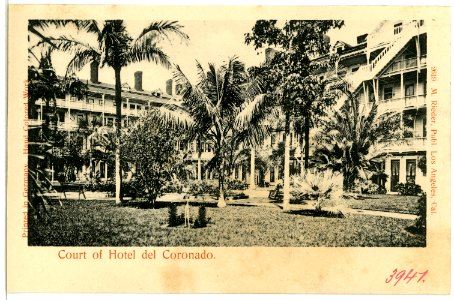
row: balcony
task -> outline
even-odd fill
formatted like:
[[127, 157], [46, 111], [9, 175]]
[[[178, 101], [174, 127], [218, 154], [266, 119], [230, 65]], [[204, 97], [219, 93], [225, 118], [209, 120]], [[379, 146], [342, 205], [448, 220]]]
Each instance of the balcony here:
[[408, 138], [403, 138], [382, 143], [379, 145], [378, 149], [380, 152], [393, 153], [417, 152], [422, 151], [426, 151], [429, 144], [426, 137], [412, 137]]
[[422, 94], [422, 95], [406, 97], [402, 98], [393, 98], [385, 100], [380, 100], [378, 103], [378, 109], [379, 113], [382, 113], [386, 111], [398, 111], [402, 110], [406, 108], [415, 108], [424, 107], [426, 104], [426, 94]]
[[[416, 70], [418, 66], [417, 61], [418, 63], [418, 58], [414, 57], [415, 58], [410, 58], [398, 61], [393, 62], [386, 71], [385, 74], [387, 75], [397, 73], [401, 71], [405, 71]], [[422, 68], [426, 68], [427, 64], [427, 59], [425, 55], [419, 58], [419, 67]]]
[[[116, 114], [116, 107], [108, 105], [106, 106], [101, 105], [95, 102], [88, 103], [84, 100], [75, 100], [77, 101], [71, 100], [70, 101], [63, 99], [57, 99], [56, 106], [59, 108], [71, 109], [83, 111], [88, 112], [93, 112], [111, 114]], [[132, 109], [122, 108], [122, 115], [127, 116], [140, 116], [144, 109], [136, 110], [138, 109]], [[36, 104], [38, 106], [40, 106], [42, 101], [37, 99]]]

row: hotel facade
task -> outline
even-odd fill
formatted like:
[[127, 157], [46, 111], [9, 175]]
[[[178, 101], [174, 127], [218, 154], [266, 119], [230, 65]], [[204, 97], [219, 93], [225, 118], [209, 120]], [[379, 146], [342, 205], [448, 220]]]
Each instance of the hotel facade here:
[[[338, 40], [331, 49], [340, 56], [335, 70], [318, 74], [321, 78], [340, 77], [351, 82], [351, 90], [357, 94], [363, 107], [370, 108], [373, 103], [377, 103], [379, 113], [391, 111], [399, 114], [403, 130], [400, 137], [379, 145], [376, 160], [380, 161], [384, 173], [388, 175], [385, 185], [386, 190], [391, 193], [396, 192], [396, 184], [410, 182], [422, 185], [425, 181], [426, 175], [423, 168], [419, 167], [426, 157], [427, 139], [427, 109], [426, 105], [427, 85], [427, 34], [424, 21], [383, 21], [371, 32], [358, 36], [355, 46]], [[93, 131], [95, 124], [99, 127], [113, 127], [115, 123], [115, 92], [114, 85], [98, 82], [98, 65], [92, 63], [87, 95], [82, 100], [68, 95], [56, 100], [58, 125], [59, 131], [77, 135], [83, 150], [91, 149], [89, 129], [84, 132], [81, 128], [89, 128]], [[122, 84], [122, 126], [127, 127], [143, 113], [153, 107], [158, 107], [178, 98], [178, 88], [171, 79], [166, 82], [166, 91], [143, 91], [142, 86], [142, 71], [137, 71], [134, 75], [134, 88], [126, 84]], [[282, 168], [273, 165], [266, 170], [256, 169], [251, 178], [250, 166], [238, 165], [232, 173], [232, 178], [263, 186], [274, 185], [282, 180]], [[188, 150], [191, 154], [189, 158], [194, 166], [193, 178], [212, 179], [214, 174], [203, 167], [213, 156], [210, 144], [202, 144], [201, 149], [202, 171], [197, 168], [198, 153], [196, 143], [186, 145], [176, 145], [181, 150]], [[81, 180], [88, 168], [98, 173], [105, 181], [114, 175], [114, 165], [106, 161], [101, 160], [92, 162], [78, 171], [77, 177]], [[284, 138], [283, 132], [275, 132], [258, 148], [253, 151], [257, 156], [268, 157]], [[296, 135], [291, 132], [295, 168], [301, 158], [301, 148]], [[39, 99], [36, 103], [38, 123], [42, 118], [43, 104]], [[53, 166], [52, 180], [61, 167]]]

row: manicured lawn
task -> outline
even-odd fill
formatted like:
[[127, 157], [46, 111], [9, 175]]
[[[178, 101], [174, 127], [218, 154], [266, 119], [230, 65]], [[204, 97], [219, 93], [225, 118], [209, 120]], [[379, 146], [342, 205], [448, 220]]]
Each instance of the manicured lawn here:
[[[221, 209], [214, 207], [207, 207], [207, 215], [211, 220], [207, 228], [191, 229], [182, 227], [166, 227], [168, 215], [168, 208], [151, 209], [115, 206], [114, 201], [64, 201], [63, 206], [55, 206], [51, 213], [51, 217], [47, 224], [41, 223], [30, 217], [29, 224], [29, 245], [77, 246], [247, 246], [282, 246], [286, 247], [297, 246], [367, 246], [418, 247], [425, 246], [425, 236], [410, 234], [405, 228], [412, 225], [413, 221], [382, 217], [359, 215], [352, 215], [348, 218], [316, 217], [299, 212], [285, 213], [278, 208], [270, 207], [257, 207], [231, 206]], [[191, 216], [197, 215], [198, 207], [191, 207]], [[179, 207], [179, 212], [183, 212], [183, 207]]]
[[375, 210], [392, 212], [412, 214], [417, 214], [417, 206], [418, 196], [410, 196], [388, 195], [364, 195], [364, 199], [360, 199], [356, 200], [350, 199], [345, 202], [349, 207], [357, 209]]

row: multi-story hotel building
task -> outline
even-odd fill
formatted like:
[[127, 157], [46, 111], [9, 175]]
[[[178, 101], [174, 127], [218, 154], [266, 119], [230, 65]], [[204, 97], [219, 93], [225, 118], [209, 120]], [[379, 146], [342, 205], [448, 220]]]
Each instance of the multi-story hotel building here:
[[[427, 132], [426, 128], [427, 118], [426, 98], [427, 88], [427, 35], [424, 21], [383, 21], [370, 33], [358, 36], [356, 45], [350, 45], [339, 40], [331, 47], [339, 56], [338, 64], [334, 71], [319, 74], [325, 78], [332, 76], [342, 77], [351, 82], [351, 90], [358, 94], [361, 104], [368, 108], [374, 102], [378, 104], [379, 113], [387, 111], [399, 112], [401, 118], [401, 126], [405, 129], [400, 137], [380, 145], [377, 159], [382, 161], [382, 168], [388, 176], [385, 187], [388, 192], [395, 192], [396, 183], [411, 181], [421, 185], [424, 181], [426, 174], [418, 167], [420, 160], [425, 159], [427, 143]], [[113, 85], [98, 82], [98, 65], [91, 65], [91, 75], [88, 84], [88, 94], [82, 101], [70, 95], [57, 100], [58, 129], [70, 133], [80, 128], [96, 123], [103, 126], [115, 126], [115, 91]], [[123, 83], [122, 125], [126, 126], [143, 112], [152, 107], [158, 107], [177, 97], [177, 90], [171, 79], [166, 82], [166, 92], [158, 91], [143, 91], [142, 86], [142, 71], [134, 73], [134, 89]], [[257, 170], [253, 173], [255, 184], [266, 183], [273, 184], [282, 179], [282, 170], [277, 166], [269, 167], [267, 171]], [[198, 151], [195, 143], [190, 145], [178, 145], [181, 150], [190, 149], [192, 153], [190, 158], [194, 165], [194, 178], [212, 178], [213, 174], [204, 169], [202, 163], [202, 170], [197, 170]], [[274, 132], [264, 143], [263, 147], [256, 149], [257, 155], [269, 155], [283, 139], [283, 132]], [[114, 166], [109, 166], [106, 162], [98, 161], [91, 168], [101, 173], [101, 177], [106, 179], [114, 174]], [[232, 173], [233, 178], [251, 182], [249, 167], [237, 166]], [[201, 160], [205, 162], [212, 158], [211, 148], [209, 144], [202, 144]], [[301, 150], [296, 136], [292, 132], [292, 146], [296, 149], [294, 157], [301, 158]], [[81, 143], [85, 149], [90, 148], [88, 136], [80, 135]], [[38, 113], [42, 103], [37, 101]], [[296, 159], [292, 163], [296, 165]]]
[[427, 109], [426, 105], [427, 85], [427, 36], [426, 27], [423, 20], [414, 20], [410, 21], [382, 21], [373, 32], [358, 37], [356, 46], [350, 46], [344, 43], [335, 44], [335, 49], [340, 55], [340, 62], [337, 70], [338, 74], [344, 73], [345, 78], [350, 81], [352, 85], [351, 90], [357, 92], [362, 105], [368, 109], [373, 102], [378, 103], [378, 113], [390, 111], [400, 113], [402, 133], [400, 137], [378, 145], [378, 158], [382, 160], [383, 170], [388, 176], [385, 186], [388, 192], [396, 192], [396, 184], [410, 181], [423, 186], [426, 174], [420, 166], [420, 161], [426, 159], [427, 137]]
[[[396, 192], [396, 183], [414, 182], [420, 185], [424, 184], [426, 175], [420, 167], [420, 161], [426, 159], [427, 137], [427, 131], [426, 127], [427, 119], [426, 97], [427, 91], [427, 34], [424, 20], [414, 21], [384, 21], [378, 24], [372, 32], [358, 36], [356, 45], [351, 45], [341, 41], [334, 43], [331, 50], [340, 56], [336, 68], [327, 72], [319, 73], [320, 79], [329, 79], [329, 77], [343, 78], [351, 84], [350, 91], [358, 95], [361, 105], [368, 109], [374, 103], [378, 103], [378, 113], [393, 112], [400, 114], [402, 133], [400, 137], [377, 146], [377, 154], [376, 161], [381, 161], [383, 172], [388, 176], [384, 186], [389, 193]], [[272, 184], [282, 179], [282, 170], [278, 167], [273, 167], [264, 174], [257, 171], [256, 180], [268, 182]], [[266, 155], [284, 138], [282, 132], [275, 132], [257, 152]], [[301, 149], [296, 137], [292, 132], [291, 147], [296, 149], [292, 164], [296, 165], [301, 158]]]

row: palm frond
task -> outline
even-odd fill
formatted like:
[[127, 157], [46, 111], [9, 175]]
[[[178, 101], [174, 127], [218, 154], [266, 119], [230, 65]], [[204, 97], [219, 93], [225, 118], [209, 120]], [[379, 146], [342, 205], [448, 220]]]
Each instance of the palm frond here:
[[237, 116], [235, 120], [235, 124], [240, 128], [245, 128], [251, 124], [252, 120], [257, 119], [263, 119], [264, 115], [268, 112], [271, 105], [271, 98], [264, 94], [260, 94], [252, 100], [247, 103], [246, 105]]
[[167, 38], [170, 42], [170, 35], [174, 35], [178, 37], [183, 41], [189, 40], [189, 36], [182, 31], [184, 26], [180, 25], [177, 21], [159, 21], [157, 22], [152, 22], [149, 26], [144, 29], [137, 39], [138, 40], [142, 39], [149, 40], [154, 40], [162, 38]]
[[128, 59], [130, 63], [135, 63], [143, 61], [148, 61], [164, 67], [168, 69], [171, 67], [170, 59], [166, 53], [164, 53], [162, 49], [154, 43], [149, 42], [145, 40], [136, 40], [131, 47], [128, 52]]
[[181, 127], [187, 129], [191, 129], [194, 125], [194, 121], [192, 117], [183, 109], [174, 105], [170, 105], [166, 104], [157, 109], [157, 113], [160, 119], [166, 124], [177, 127]]

